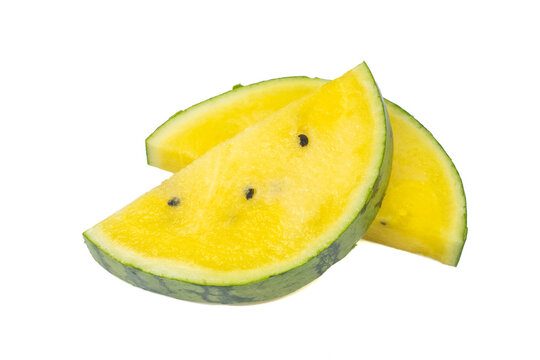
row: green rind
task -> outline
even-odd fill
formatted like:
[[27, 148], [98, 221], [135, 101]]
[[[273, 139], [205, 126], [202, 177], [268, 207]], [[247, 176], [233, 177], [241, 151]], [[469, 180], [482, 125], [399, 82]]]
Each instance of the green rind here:
[[157, 166], [152, 163], [149, 152], [149, 141], [161, 130], [170, 123], [174, 121], [178, 121], [178, 116], [188, 114], [192, 111], [205, 106], [211, 106], [212, 102], [223, 97], [234, 96], [242, 92], [251, 90], [251, 88], [272, 83], [278, 81], [285, 81], [297, 79], [309, 79], [315, 81], [319, 81], [328, 82], [328, 80], [317, 78], [312, 78], [305, 76], [293, 76], [289, 77], [284, 77], [266, 80], [247, 85], [238, 84], [233, 86], [232, 90], [220, 94], [193, 105], [187, 109], [178, 111], [151, 133], [145, 140], [145, 147], [147, 162], [148, 165]]
[[[382, 202], [390, 177], [393, 149], [392, 134], [389, 119], [384, 102], [379, 91], [380, 105], [384, 113], [386, 130], [383, 154], [378, 167], [378, 176], [373, 182], [363, 202], [363, 206], [354, 219], [345, 229], [336, 240], [327, 247], [301, 265], [282, 273], [249, 283], [225, 286], [195, 284], [180, 280], [168, 278], [149, 273], [128, 264], [122, 263], [98, 247], [87, 234], [83, 234], [85, 242], [94, 258], [101, 266], [114, 275], [133, 285], [150, 291], [179, 299], [203, 303], [238, 304], [243, 304], [262, 302], [282, 297], [304, 286], [320, 276], [331, 266], [346, 256], [365, 233], [377, 214]], [[370, 75], [374, 84], [376, 84], [367, 66], [364, 64]]]
[[409, 120], [420, 128], [425, 134], [440, 150], [455, 173], [456, 178], [459, 182], [459, 191], [463, 198], [463, 202], [464, 206], [463, 211], [464, 212], [463, 217], [464, 221], [463, 224], [462, 241], [459, 245], [454, 262], [448, 265], [457, 266], [459, 262], [466, 240], [468, 231], [467, 224], [467, 213], [466, 198], [463, 183], [458, 171], [455, 165], [450, 157], [439, 142], [436, 139], [430, 131], [425, 127], [413, 116], [401, 107], [398, 105], [386, 99], [385, 98], [385, 103], [389, 104], [397, 109], [405, 115]]

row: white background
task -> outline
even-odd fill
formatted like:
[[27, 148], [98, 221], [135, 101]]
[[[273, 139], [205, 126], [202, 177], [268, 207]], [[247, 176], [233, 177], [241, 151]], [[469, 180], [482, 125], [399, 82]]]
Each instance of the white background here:
[[[269, 2], [55, 1], [1, 1], [0, 10], [1, 227], [0, 358], [5, 359], [83, 359], [87, 358], [248, 359], [540, 359], [540, 348], [538, 200], [538, 167], [540, 28], [535, 1], [367, 2], [273, 1]], [[469, 235], [459, 267], [453, 268], [425, 258], [361, 241], [354, 251], [314, 283], [286, 298], [260, 305], [246, 306], [203, 305], [172, 299], [135, 288], [107, 273], [90, 257], [80, 233], [167, 178], [168, 173], [146, 165], [144, 139], [173, 113], [234, 86], [292, 74], [335, 78], [364, 60], [368, 63], [384, 95], [409, 111], [430, 129], [452, 157], [463, 178], [468, 202]]]

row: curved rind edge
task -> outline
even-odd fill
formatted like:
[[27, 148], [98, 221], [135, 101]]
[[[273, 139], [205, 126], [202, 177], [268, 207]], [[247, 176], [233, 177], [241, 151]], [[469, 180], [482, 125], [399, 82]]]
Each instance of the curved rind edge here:
[[211, 103], [221, 97], [234, 95], [240, 92], [249, 91], [250, 88], [276, 81], [303, 79], [310, 79], [316, 81], [316, 80], [327, 81], [327, 80], [316, 77], [298, 76], [287, 76], [278, 78], [260, 81], [252, 84], [246, 85], [238, 84], [233, 86], [232, 89], [225, 92], [204, 100], [185, 109], [178, 111], [155, 129], [145, 140], [145, 152], [148, 165], [159, 167], [153, 164], [149, 156], [149, 147], [148, 142], [162, 129], [168, 125], [171, 121], [175, 121], [180, 114], [188, 112]]
[[392, 135], [389, 119], [385, 104], [369, 68], [363, 63], [377, 89], [385, 120], [386, 130], [384, 147], [378, 169], [378, 175], [372, 183], [364, 201], [363, 206], [356, 216], [335, 241], [303, 264], [279, 274], [249, 283], [227, 286], [195, 284], [180, 280], [167, 278], [146, 272], [141, 269], [122, 263], [98, 247], [87, 235], [83, 234], [87, 246], [94, 259], [105, 269], [119, 278], [133, 285], [149, 291], [184, 300], [203, 303], [238, 304], [245, 304], [263, 302], [282, 297], [308, 284], [320, 276], [334, 264], [341, 260], [350, 252], [365, 233], [377, 214], [382, 202], [390, 177], [393, 148]]
[[463, 198], [463, 204], [464, 208], [463, 221], [464, 219], [463, 225], [462, 240], [459, 247], [456, 252], [456, 256], [453, 262], [448, 264], [454, 267], [458, 265], [466, 240], [468, 231], [467, 222], [467, 210], [466, 197], [463, 182], [459, 173], [454, 163], [448, 154], [432, 133], [421, 123], [413, 116], [411, 114], [395, 103], [386, 99], [385, 98], [385, 102], [395, 107], [418, 125], [430, 138], [437, 146], [444, 155], [454, 171], [459, 182], [460, 188], [460, 192]]

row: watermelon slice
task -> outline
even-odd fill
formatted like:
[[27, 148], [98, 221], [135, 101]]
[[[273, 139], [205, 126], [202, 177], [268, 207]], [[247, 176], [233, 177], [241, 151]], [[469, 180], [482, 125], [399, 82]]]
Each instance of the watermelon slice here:
[[288, 294], [315, 279], [349, 252], [371, 224], [381, 204], [390, 175], [392, 144], [390, 125], [383, 100], [365, 62], [344, 75], [286, 106], [228, 140], [220, 143], [157, 187], [84, 233], [89, 249], [96, 260], [113, 274], [139, 287], [185, 300], [221, 303], [244, 303], [264, 301]]

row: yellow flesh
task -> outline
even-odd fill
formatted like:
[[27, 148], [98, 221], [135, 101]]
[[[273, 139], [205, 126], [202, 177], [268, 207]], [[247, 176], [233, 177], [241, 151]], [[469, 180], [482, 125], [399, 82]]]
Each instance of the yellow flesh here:
[[[465, 203], [460, 179], [450, 160], [429, 132], [414, 119], [400, 108], [388, 102], [387, 107], [394, 136], [394, 153], [391, 178], [381, 210], [365, 236], [367, 239], [407, 251], [428, 256], [450, 265], [456, 265], [463, 242], [465, 223], [464, 217]], [[149, 153], [152, 157], [151, 164], [165, 169], [169, 168], [180, 169], [183, 165], [174, 153], [182, 154], [188, 152], [195, 153], [192, 143], [210, 132], [216, 133], [208, 139], [216, 139], [221, 136], [230, 136], [237, 129], [236, 125], [229, 129], [230, 119], [241, 118], [246, 127], [257, 122], [267, 113], [266, 109], [245, 107], [247, 98], [242, 98], [225, 106], [220, 104], [203, 114], [199, 113], [185, 120], [185, 128], [175, 125], [155, 139]], [[266, 97], [270, 101], [265, 103], [268, 108], [274, 110], [287, 100], [294, 100], [295, 95], [300, 97], [319, 88], [327, 80], [300, 78], [288, 78], [286, 82], [280, 83], [281, 79], [269, 81], [267, 85], [255, 93], [254, 101]], [[220, 125], [209, 128], [205, 125], [199, 128], [199, 123], [204, 123], [206, 118], [213, 119], [220, 118]], [[220, 142], [207, 143], [204, 146], [209, 148]], [[218, 117], [223, 110], [228, 117]], [[168, 137], [168, 141], [161, 141], [164, 137]], [[298, 87], [298, 93], [292, 90]], [[167, 164], [166, 168], [159, 164]], [[183, 129], [189, 128], [189, 132]]]
[[[323, 86], [311, 95], [291, 104], [229, 140], [222, 143], [154, 189], [87, 232], [97, 245], [121, 261], [142, 268], [155, 274], [194, 282], [216, 284], [252, 281], [281, 272], [302, 264], [334, 241], [357, 214], [376, 177], [383, 150], [385, 135], [384, 115], [377, 90], [366, 67], [361, 65], [338, 79]], [[307, 135], [310, 143], [305, 148], [299, 145], [299, 134]], [[179, 206], [171, 207], [166, 203], [174, 196], [181, 200]], [[248, 188], [255, 189], [254, 198], [247, 200], [245, 195]]]
[[[189, 110], [189, 114], [183, 114], [182, 119], [173, 119], [165, 124], [158, 134], [147, 141], [148, 152], [149, 156], [156, 154], [160, 155], [149, 159], [150, 164], [172, 172], [180, 170], [218, 144], [234, 136], [241, 131], [255, 123], [253, 113], [259, 121], [290, 103], [314, 91], [313, 81], [321, 85], [327, 81], [320, 79], [311, 79], [311, 82], [298, 82], [296, 78], [275, 79], [267, 84], [255, 85], [255, 91], [248, 87], [237, 89], [232, 93], [223, 95], [216, 99], [212, 99], [213, 105], [219, 107], [219, 111], [206, 112], [199, 104]], [[242, 97], [236, 97], [238, 92], [249, 92], [249, 99]], [[237, 100], [230, 100], [232, 94]], [[189, 121], [196, 118], [198, 121]]]
[[460, 179], [450, 160], [431, 135], [417, 122], [397, 106], [387, 102], [387, 107], [394, 136], [394, 148], [393, 165], [390, 180], [382, 206], [375, 220], [366, 234], [364, 238], [404, 250], [428, 256], [450, 265], [455, 265], [463, 242], [465, 204]]

